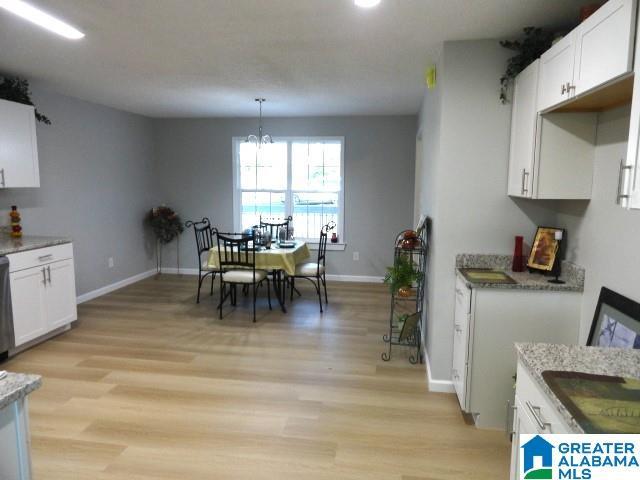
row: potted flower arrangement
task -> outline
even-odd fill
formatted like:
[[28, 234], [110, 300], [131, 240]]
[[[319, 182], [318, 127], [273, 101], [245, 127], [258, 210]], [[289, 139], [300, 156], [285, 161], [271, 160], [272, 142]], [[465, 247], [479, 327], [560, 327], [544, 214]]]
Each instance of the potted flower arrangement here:
[[[179, 235], [183, 232], [184, 226], [180, 218], [174, 210], [166, 206], [159, 206], [151, 209], [146, 218], [147, 223], [150, 225], [159, 245], [157, 253], [157, 269], [160, 274], [161, 269], [162, 253], [162, 246], [171, 242], [174, 238], [179, 239]], [[178, 258], [178, 270], [179, 268], [179, 256]]]
[[384, 279], [384, 283], [388, 284], [392, 294], [396, 293], [401, 297], [410, 297], [411, 295], [413, 284], [419, 280], [420, 274], [415, 268], [410, 259], [406, 256], [399, 256], [396, 261], [393, 267], [387, 267], [387, 273]]

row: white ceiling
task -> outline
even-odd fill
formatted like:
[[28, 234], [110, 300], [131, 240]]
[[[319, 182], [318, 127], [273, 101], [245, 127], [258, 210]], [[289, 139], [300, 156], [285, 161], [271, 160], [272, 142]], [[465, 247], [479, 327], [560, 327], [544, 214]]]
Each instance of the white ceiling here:
[[563, 25], [575, 21], [581, 0], [382, 0], [381, 6], [367, 11], [356, 7], [351, 0], [30, 0], [33, 4], [59, 16], [86, 33], [84, 40], [71, 41], [55, 36], [0, 9], [0, 70], [44, 81], [58, 92], [152, 117], [255, 116], [254, 96], [266, 96], [265, 116], [380, 114], [416, 114], [423, 96], [423, 73], [444, 40], [511, 37], [528, 25]]

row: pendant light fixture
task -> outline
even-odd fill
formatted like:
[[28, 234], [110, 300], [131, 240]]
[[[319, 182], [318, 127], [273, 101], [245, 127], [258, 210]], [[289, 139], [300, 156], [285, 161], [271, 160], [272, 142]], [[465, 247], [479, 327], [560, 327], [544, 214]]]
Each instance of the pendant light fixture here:
[[255, 101], [259, 103], [259, 118], [258, 135], [249, 134], [245, 142], [254, 143], [259, 149], [265, 144], [270, 144], [274, 142], [270, 134], [263, 134], [262, 117], [262, 103], [267, 100], [263, 98], [256, 98]]

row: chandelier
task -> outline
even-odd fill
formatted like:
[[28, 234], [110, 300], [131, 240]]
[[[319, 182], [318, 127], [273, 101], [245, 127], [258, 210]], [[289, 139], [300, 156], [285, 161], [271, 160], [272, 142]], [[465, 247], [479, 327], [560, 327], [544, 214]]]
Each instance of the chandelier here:
[[256, 98], [255, 101], [259, 103], [259, 120], [258, 135], [254, 135], [252, 134], [247, 136], [246, 142], [255, 144], [259, 149], [265, 144], [270, 144], [274, 142], [270, 134], [263, 134], [262, 117], [262, 103], [267, 100], [263, 98]]

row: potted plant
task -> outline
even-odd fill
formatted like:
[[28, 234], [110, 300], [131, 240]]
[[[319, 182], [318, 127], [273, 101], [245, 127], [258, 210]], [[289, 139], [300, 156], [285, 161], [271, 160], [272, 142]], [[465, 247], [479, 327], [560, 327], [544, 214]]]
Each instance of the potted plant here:
[[407, 297], [411, 296], [411, 290], [415, 282], [419, 280], [421, 274], [415, 269], [411, 260], [406, 256], [399, 256], [396, 261], [393, 267], [387, 267], [387, 273], [384, 279], [384, 283], [388, 284], [392, 294], [398, 293], [397, 294], [402, 297]]
[[[151, 227], [159, 245], [157, 252], [157, 269], [159, 274], [161, 272], [162, 254], [162, 246], [168, 244], [175, 238], [179, 239], [179, 235], [183, 232], [184, 228], [182, 221], [175, 211], [165, 205], [153, 208], [147, 215], [146, 220]], [[178, 258], [178, 271], [179, 269], [179, 257]], [[179, 255], [179, 247], [177, 250]]]

